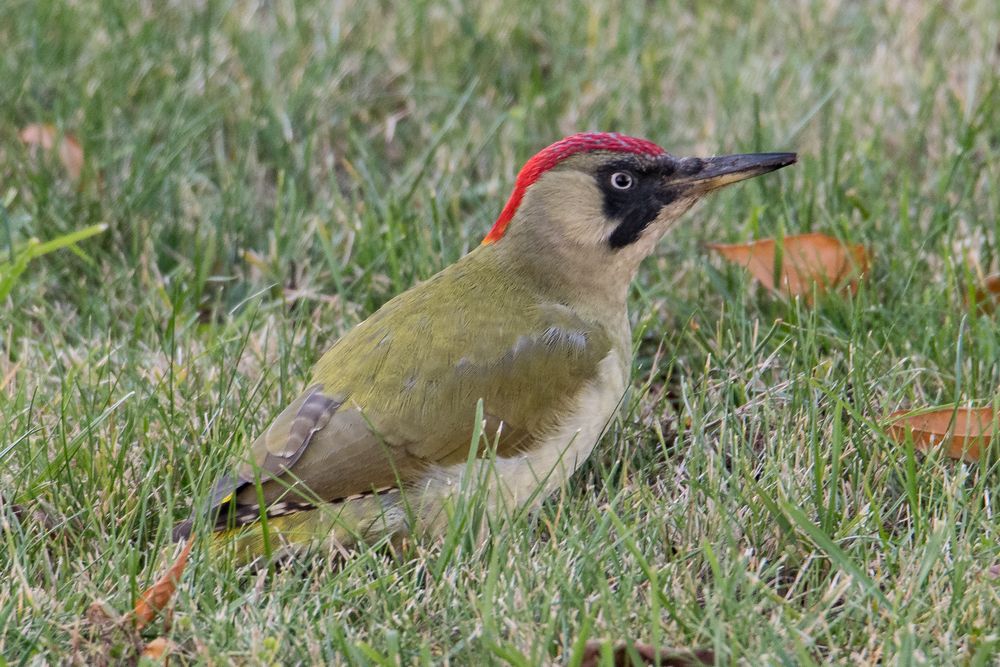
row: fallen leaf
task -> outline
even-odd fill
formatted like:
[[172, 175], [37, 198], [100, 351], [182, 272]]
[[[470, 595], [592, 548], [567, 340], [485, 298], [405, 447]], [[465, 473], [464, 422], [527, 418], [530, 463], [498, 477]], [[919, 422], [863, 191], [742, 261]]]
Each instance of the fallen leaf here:
[[118, 624], [121, 619], [121, 615], [104, 600], [95, 600], [90, 604], [85, 612], [85, 619], [92, 624], [99, 626], [110, 626]]
[[[662, 667], [690, 667], [715, 664], [714, 652], [706, 649], [690, 650], [666, 648], [658, 648], [642, 643], [635, 643], [631, 644], [632, 651], [638, 656], [639, 662], [635, 662], [627, 644], [619, 641], [612, 649], [613, 664], [617, 667], [630, 667], [640, 665], [658, 665]], [[599, 640], [587, 641], [584, 649], [580, 667], [598, 667], [601, 663], [602, 648], [607, 643]]]
[[164, 609], [170, 601], [176, 591], [176, 586], [185, 567], [193, 542], [190, 538], [184, 546], [179, 556], [164, 575], [155, 583], [141, 594], [132, 613], [136, 627], [141, 629], [154, 619], [160, 611]]
[[60, 135], [59, 131], [53, 124], [30, 124], [23, 128], [19, 134], [20, 140], [26, 145], [34, 149], [49, 152], [57, 149], [59, 160], [72, 180], [76, 181], [80, 179], [84, 163], [84, 155], [83, 150], [79, 142], [72, 134], [66, 133]]
[[135, 626], [103, 600], [95, 600], [85, 611], [82, 617], [70, 626], [68, 654], [61, 662], [77, 665], [90, 665], [97, 667], [124, 664], [134, 664], [144, 644], [138, 630]]
[[[821, 291], [846, 284], [852, 292], [857, 287], [857, 279], [869, 269], [870, 257], [868, 251], [860, 244], [847, 245], [832, 237], [819, 233], [785, 236], [782, 241], [782, 253], [779, 280], [780, 290], [791, 296], [810, 295], [815, 284]], [[764, 239], [746, 244], [708, 244], [708, 248], [718, 253], [727, 261], [747, 268], [753, 277], [770, 290], [779, 291], [775, 281], [775, 267], [777, 244], [774, 239]]]
[[[973, 300], [968, 305], [973, 308], [982, 313], [989, 314], [995, 312], [1000, 302], [1000, 274], [993, 274], [985, 278], [982, 284], [975, 289], [973, 295]], [[968, 296], [966, 298], [968, 302]]]
[[164, 637], [157, 637], [146, 644], [142, 652], [141, 656], [154, 660], [162, 660], [166, 663], [169, 652], [173, 649], [171, 642]]
[[899, 444], [904, 443], [909, 432], [916, 449], [926, 452], [941, 445], [946, 447], [946, 455], [954, 459], [961, 459], [971, 462], [978, 461], [982, 452], [990, 445], [992, 428], [995, 418], [993, 408], [956, 408], [948, 407], [927, 412], [897, 411], [890, 415], [889, 434], [891, 439]]
[[15, 518], [23, 525], [30, 521], [38, 525], [47, 532], [53, 531], [58, 524], [54, 516], [38, 505], [16, 504], [8, 504], [2, 496], [0, 496], [0, 507], [8, 505], [11, 509]]

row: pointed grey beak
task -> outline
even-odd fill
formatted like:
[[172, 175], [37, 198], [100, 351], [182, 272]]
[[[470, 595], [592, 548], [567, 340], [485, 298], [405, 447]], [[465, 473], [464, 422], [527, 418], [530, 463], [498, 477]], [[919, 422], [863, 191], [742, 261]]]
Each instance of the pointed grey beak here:
[[733, 183], [755, 177], [791, 165], [797, 161], [797, 153], [760, 153], [720, 156], [705, 158], [685, 158], [680, 160], [676, 173], [669, 178], [670, 186], [680, 188], [692, 194], [701, 195]]

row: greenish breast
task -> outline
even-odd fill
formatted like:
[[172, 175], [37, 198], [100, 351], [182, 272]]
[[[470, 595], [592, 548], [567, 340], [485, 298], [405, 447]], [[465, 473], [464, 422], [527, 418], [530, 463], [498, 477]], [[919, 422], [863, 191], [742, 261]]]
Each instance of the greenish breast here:
[[468, 450], [477, 400], [483, 400], [489, 426], [504, 422], [501, 452], [529, 446], [538, 433], [554, 424], [582, 389], [597, 376], [599, 364], [612, 349], [612, 337], [604, 324], [583, 320], [570, 308], [529, 283], [501, 273], [487, 252], [474, 251], [452, 266], [397, 297], [339, 340], [317, 363], [312, 381], [323, 384], [326, 392], [360, 407], [378, 433], [392, 445], [433, 462], [461, 461]]

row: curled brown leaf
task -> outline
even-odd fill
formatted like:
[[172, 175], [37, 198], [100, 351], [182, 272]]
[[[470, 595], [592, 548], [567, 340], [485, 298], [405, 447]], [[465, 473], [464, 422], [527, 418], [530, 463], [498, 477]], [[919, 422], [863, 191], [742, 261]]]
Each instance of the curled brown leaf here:
[[974, 288], [971, 299], [966, 294], [966, 298], [969, 307], [974, 309], [981, 313], [990, 314], [995, 312], [1000, 302], [1000, 274], [994, 274], [985, 277], [980, 285]]
[[911, 410], [897, 411], [889, 416], [888, 430], [890, 438], [900, 444], [905, 443], [908, 433], [912, 439], [916, 449], [926, 452], [943, 446], [946, 456], [971, 462], [978, 461], [991, 442], [993, 426], [997, 418], [992, 408], [960, 408], [948, 407], [924, 412], [916, 412]]
[[853, 291], [857, 286], [858, 279], [866, 273], [870, 264], [870, 255], [866, 248], [859, 244], [846, 244], [832, 237], [817, 232], [783, 237], [781, 244], [780, 272], [775, 276], [775, 266], [779, 245], [775, 239], [766, 239], [744, 244], [707, 244], [709, 248], [730, 262], [747, 268], [753, 277], [769, 290], [784, 292], [790, 296], [811, 295], [814, 284], [820, 291], [844, 286]]
[[[689, 650], [670, 648], [659, 648], [639, 642], [629, 644], [620, 642], [611, 647], [612, 663], [617, 667], [631, 667], [643, 665], [657, 665], [661, 667], [691, 667], [716, 664], [714, 652], [706, 649]], [[596, 640], [586, 642], [580, 667], [596, 667], [600, 665], [602, 650], [607, 642]]]
[[193, 541], [188, 539], [181, 552], [175, 561], [164, 575], [140, 595], [132, 613], [136, 627], [141, 629], [153, 620], [169, 603], [176, 591], [177, 584], [186, 565]]
[[90, 604], [81, 617], [70, 628], [70, 638], [67, 654], [61, 662], [68, 664], [102, 667], [113, 665], [134, 663], [143, 646], [143, 642], [137, 628], [106, 602], [102, 600], [96, 600]]
[[79, 181], [84, 165], [84, 155], [82, 147], [78, 140], [72, 134], [66, 133], [60, 135], [59, 131], [54, 125], [37, 123], [25, 126], [19, 133], [20, 140], [28, 147], [50, 153], [56, 151], [62, 165], [71, 179], [75, 181]]
[[142, 652], [141, 656], [153, 660], [166, 662], [172, 647], [171, 642], [164, 637], [157, 637], [146, 644]]

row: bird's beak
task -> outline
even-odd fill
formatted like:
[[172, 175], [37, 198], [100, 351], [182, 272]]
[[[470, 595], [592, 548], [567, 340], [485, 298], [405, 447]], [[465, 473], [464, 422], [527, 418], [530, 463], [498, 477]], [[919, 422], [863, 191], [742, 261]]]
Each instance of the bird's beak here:
[[680, 160], [676, 171], [669, 179], [669, 185], [694, 195], [702, 195], [727, 185], [764, 174], [797, 162], [797, 153], [759, 153], [721, 156], [705, 158], [685, 158]]

